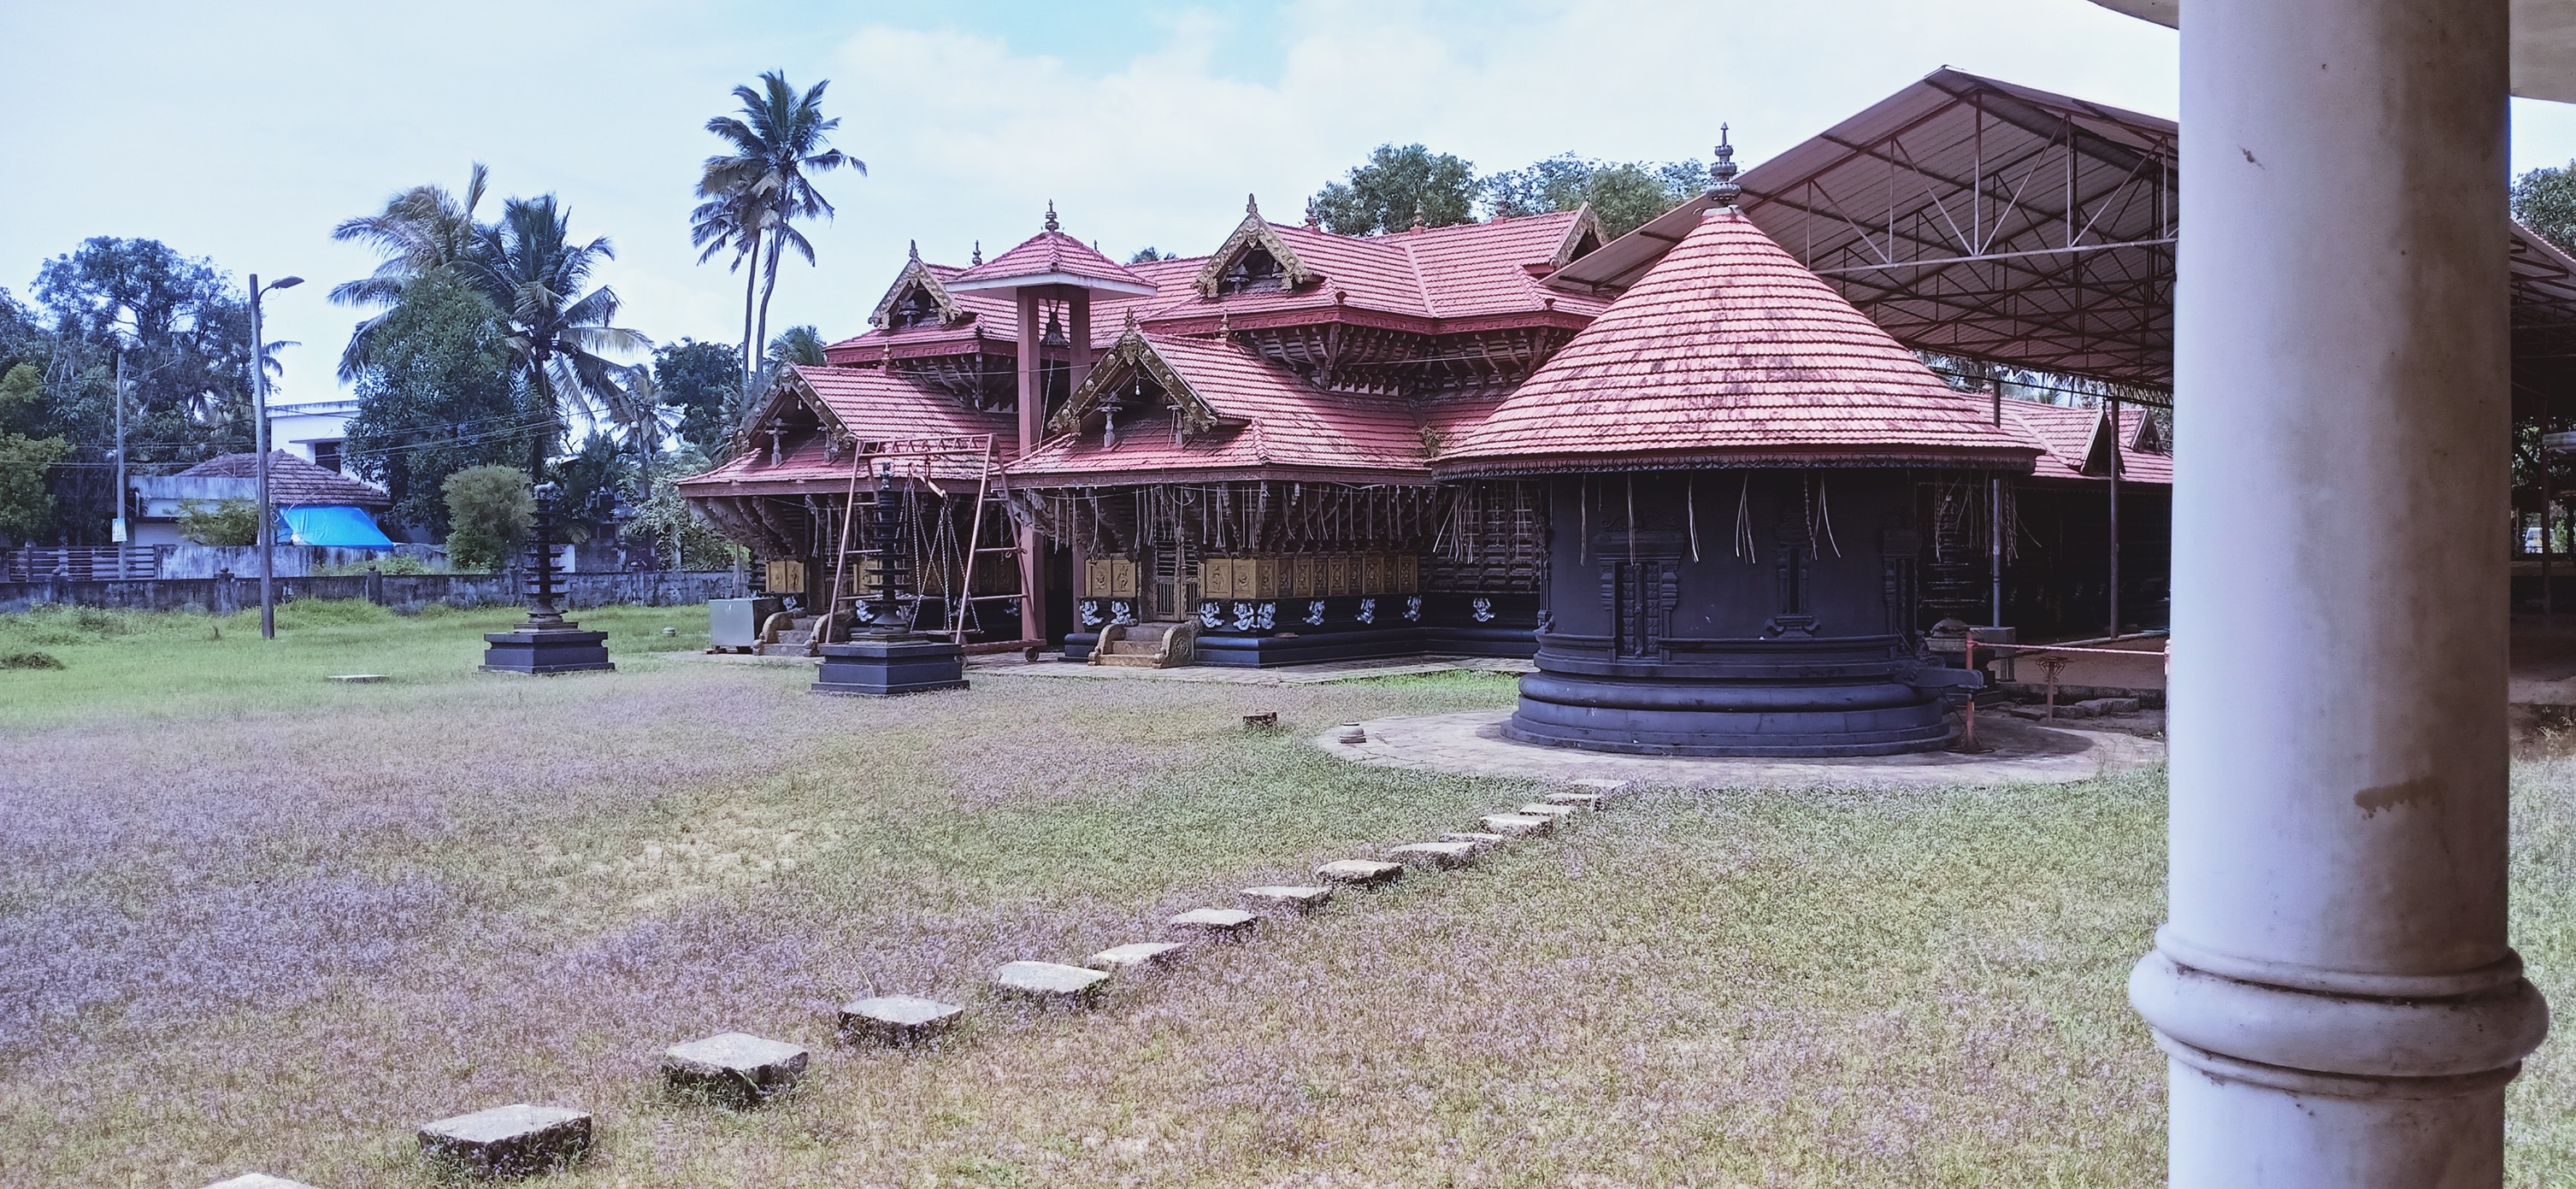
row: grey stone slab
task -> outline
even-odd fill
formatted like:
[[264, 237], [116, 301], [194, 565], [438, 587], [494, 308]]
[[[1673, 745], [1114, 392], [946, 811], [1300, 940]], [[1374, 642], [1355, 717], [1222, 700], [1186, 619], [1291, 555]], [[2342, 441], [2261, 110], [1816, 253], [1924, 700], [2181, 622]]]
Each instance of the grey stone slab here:
[[661, 1068], [667, 1084], [676, 1089], [701, 1093], [740, 1105], [749, 1105], [792, 1087], [804, 1074], [811, 1055], [802, 1047], [732, 1031], [667, 1049]]
[[2079, 701], [2076, 705], [2086, 708], [2095, 716], [2105, 716], [2137, 713], [2140, 708], [2139, 700], [2132, 697], [2107, 697]]
[[1620, 779], [1592, 777], [1571, 779], [1567, 783], [1605, 793], [1613, 794], [1630, 791], [1632, 787], [1632, 782]]
[[1480, 823], [1487, 831], [1514, 837], [1540, 835], [1552, 832], [1556, 822], [1553, 817], [1516, 814], [1496, 814], [1481, 818]]
[[425, 1163], [476, 1177], [525, 1177], [574, 1163], [586, 1155], [592, 1141], [593, 1123], [591, 1114], [566, 1108], [522, 1103], [496, 1107], [423, 1125], [419, 1132], [420, 1153]]
[[380, 683], [390, 680], [389, 676], [384, 674], [344, 674], [340, 675], [331, 675], [328, 679], [336, 682], [348, 684], [357, 684]]
[[1090, 969], [1118, 973], [1167, 968], [1176, 964], [1187, 950], [1182, 944], [1170, 942], [1142, 942], [1119, 945], [1092, 955], [1083, 964]]
[[1389, 850], [1389, 857], [1405, 865], [1444, 869], [1460, 868], [1468, 865], [1481, 850], [1475, 843], [1439, 841], [1400, 845]]
[[1479, 853], [1497, 848], [1510, 840], [1504, 835], [1482, 832], [1445, 832], [1440, 836], [1439, 841], [1448, 842], [1462, 842], [1472, 844]]
[[1000, 994], [1052, 1004], [1082, 1005], [1094, 1001], [1110, 975], [1101, 971], [1056, 963], [1031, 961], [1014, 961], [999, 967], [993, 977], [993, 987]]
[[905, 994], [856, 1000], [840, 1007], [838, 1026], [844, 1039], [873, 1041], [899, 1047], [924, 1043], [948, 1032], [963, 1021], [967, 1008]]
[[1520, 815], [1559, 818], [1568, 817], [1581, 811], [1578, 807], [1570, 805], [1543, 803], [1528, 803], [1520, 806], [1515, 812]]
[[209, 1185], [204, 1189], [315, 1189], [308, 1184], [262, 1173], [246, 1173]]
[[1266, 885], [1243, 889], [1241, 894], [1245, 902], [1256, 911], [1301, 915], [1320, 910], [1328, 904], [1334, 894], [1331, 885], [1303, 886]]
[[1607, 808], [1610, 798], [1605, 794], [1594, 792], [1557, 792], [1548, 794], [1545, 798], [1546, 803], [1596, 811]]
[[1375, 887], [1393, 883], [1403, 875], [1403, 868], [1400, 864], [1367, 860], [1339, 860], [1319, 866], [1315, 872], [1318, 877], [1329, 883], [1348, 886]]
[[1181, 933], [1209, 941], [1232, 942], [1245, 940], [1252, 936], [1259, 924], [1260, 918], [1249, 912], [1233, 909], [1202, 908], [1191, 910], [1170, 918], [1167, 925]]

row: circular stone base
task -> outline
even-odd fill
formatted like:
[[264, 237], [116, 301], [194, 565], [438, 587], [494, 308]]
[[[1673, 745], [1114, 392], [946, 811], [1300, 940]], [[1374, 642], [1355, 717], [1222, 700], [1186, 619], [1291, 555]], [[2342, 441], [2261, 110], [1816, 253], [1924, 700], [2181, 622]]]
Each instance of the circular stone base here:
[[1617, 755], [1515, 741], [1502, 732], [1512, 711], [1499, 709], [1364, 721], [1365, 742], [1341, 744], [1342, 727], [1314, 740], [1317, 746], [1353, 762], [1457, 775], [1533, 778], [1557, 782], [1586, 778], [1624, 780], [1643, 785], [1704, 788], [1857, 787], [1921, 788], [2071, 782], [2158, 765], [2166, 758], [2163, 741], [2124, 734], [2050, 727], [1981, 714], [1978, 723], [1979, 742], [1992, 750], [1973, 754], [1947, 751], [1868, 757], [1796, 758], [1734, 758]]

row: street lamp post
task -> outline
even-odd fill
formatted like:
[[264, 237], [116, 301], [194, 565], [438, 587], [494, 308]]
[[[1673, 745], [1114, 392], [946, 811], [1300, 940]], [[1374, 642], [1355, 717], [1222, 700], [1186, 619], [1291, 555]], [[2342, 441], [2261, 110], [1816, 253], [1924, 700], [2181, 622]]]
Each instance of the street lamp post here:
[[266, 291], [290, 288], [302, 283], [301, 277], [287, 276], [262, 287], [255, 273], [250, 278], [251, 360], [254, 396], [258, 520], [257, 543], [259, 550], [261, 632], [263, 639], [274, 639], [274, 533], [270, 483], [271, 465], [261, 310], [261, 297]]

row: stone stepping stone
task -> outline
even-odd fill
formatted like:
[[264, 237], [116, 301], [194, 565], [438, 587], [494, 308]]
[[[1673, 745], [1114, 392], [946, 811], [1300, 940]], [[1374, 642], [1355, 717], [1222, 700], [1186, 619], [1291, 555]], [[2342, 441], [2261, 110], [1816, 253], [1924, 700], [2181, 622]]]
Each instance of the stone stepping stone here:
[[950, 1031], [964, 1019], [965, 1007], [907, 995], [897, 995], [856, 1000], [839, 1008], [838, 1028], [844, 1040], [868, 1040], [891, 1046], [906, 1047], [925, 1043]]
[[1576, 786], [1596, 790], [1603, 793], [1614, 794], [1632, 791], [1632, 782], [1625, 780], [1606, 778], [1578, 778], [1566, 782]]
[[1182, 944], [1170, 942], [1142, 942], [1120, 945], [1094, 954], [1083, 963], [1086, 968], [1115, 974], [1165, 969], [1177, 964], [1187, 950]]
[[1540, 803], [1528, 803], [1520, 806], [1515, 812], [1520, 815], [1559, 818], [1568, 817], [1581, 811], [1577, 807], [1568, 805]]
[[998, 993], [1051, 1005], [1087, 1006], [1096, 1001], [1103, 985], [1111, 976], [1101, 971], [1056, 963], [1031, 961], [1014, 961], [999, 967], [993, 977], [993, 986]]
[[1495, 849], [1510, 840], [1505, 836], [1500, 834], [1481, 832], [1446, 832], [1441, 835], [1439, 840], [1445, 842], [1462, 842], [1472, 844], [1479, 853]]
[[1247, 904], [1257, 911], [1278, 912], [1293, 915], [1303, 915], [1323, 909], [1333, 897], [1332, 886], [1289, 886], [1267, 885], [1243, 889], [1241, 894]]
[[1480, 823], [1487, 831], [1514, 837], [1541, 835], [1552, 832], [1555, 824], [1555, 817], [1520, 814], [1495, 814], [1481, 818]]
[[810, 1053], [802, 1047], [737, 1032], [730, 1032], [676, 1046], [666, 1051], [661, 1069], [667, 1085], [677, 1090], [702, 1094], [739, 1106], [749, 1106], [792, 1087], [805, 1074]]
[[1239, 942], [1251, 938], [1261, 919], [1250, 912], [1235, 909], [1199, 908], [1169, 918], [1168, 926], [1187, 935], [1213, 942]]
[[1455, 869], [1468, 865], [1480, 851], [1478, 845], [1468, 842], [1438, 841], [1400, 845], [1388, 851], [1390, 857], [1407, 866], [1420, 866], [1435, 869]]
[[1404, 869], [1399, 863], [1364, 860], [1341, 860], [1324, 864], [1316, 869], [1315, 874], [1328, 883], [1347, 886], [1376, 887], [1393, 883], [1401, 877]]
[[1602, 810], [1608, 807], [1609, 797], [1601, 793], [1556, 792], [1547, 795], [1544, 800], [1547, 804], [1566, 806], [1579, 809]]
[[331, 675], [328, 679], [335, 682], [347, 684], [358, 684], [381, 683], [390, 680], [389, 675], [381, 674], [345, 674], [341, 675]]
[[529, 1176], [580, 1161], [592, 1143], [592, 1115], [566, 1108], [519, 1103], [492, 1108], [423, 1125], [418, 1134], [423, 1162], [466, 1174], [488, 1178]]
[[205, 1189], [314, 1189], [314, 1187], [302, 1182], [260, 1173], [246, 1173], [205, 1187]]

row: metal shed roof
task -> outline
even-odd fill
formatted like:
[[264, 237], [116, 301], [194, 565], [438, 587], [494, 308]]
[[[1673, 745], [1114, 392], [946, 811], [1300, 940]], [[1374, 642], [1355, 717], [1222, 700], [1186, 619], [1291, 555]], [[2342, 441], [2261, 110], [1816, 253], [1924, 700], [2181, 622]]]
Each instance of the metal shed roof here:
[[[1910, 349], [2125, 385], [2141, 396], [2170, 390], [2172, 379], [2174, 246], [2179, 224], [2176, 122], [1945, 68], [1743, 173], [1741, 207], [1753, 221]], [[2514, 224], [2511, 247], [2517, 356], [2576, 353], [2576, 260]], [[1626, 289], [1697, 224], [1708, 199], [1676, 208], [1549, 276], [1547, 285], [1605, 296]]]

